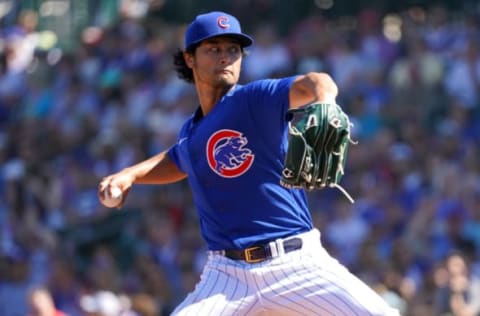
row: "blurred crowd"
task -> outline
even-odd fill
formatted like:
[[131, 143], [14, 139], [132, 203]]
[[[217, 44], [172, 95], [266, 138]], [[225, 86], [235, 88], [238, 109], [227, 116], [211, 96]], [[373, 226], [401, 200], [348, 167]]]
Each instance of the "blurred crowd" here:
[[[175, 141], [177, 130], [198, 104], [194, 88], [178, 79], [172, 65], [172, 54], [182, 47], [184, 25], [177, 25], [157, 19], [134, 19], [124, 16], [108, 28], [88, 27], [81, 34], [77, 50], [38, 49], [38, 27], [35, 12], [21, 12], [17, 23], [1, 31], [0, 101], [0, 316], [48, 315], [166, 315], [194, 287], [205, 261], [205, 246], [200, 237], [195, 209], [185, 181], [170, 186], [134, 186], [122, 210], [106, 210], [97, 201], [97, 186], [101, 178], [168, 148]], [[339, 85], [338, 102], [352, 118], [355, 145], [351, 145], [343, 184], [356, 201], [351, 205], [338, 191], [328, 189], [308, 194], [315, 225], [321, 230], [324, 246], [353, 272], [367, 282], [404, 315], [480, 316], [480, 123], [480, 14], [480, 10], [452, 12], [441, 6], [415, 7], [389, 15], [369, 9], [361, 11], [357, 16], [332, 18], [315, 11], [296, 23], [287, 34], [279, 34], [272, 20], [249, 26], [256, 41], [244, 61], [241, 82], [267, 77], [285, 76], [312, 71], [328, 71]]]

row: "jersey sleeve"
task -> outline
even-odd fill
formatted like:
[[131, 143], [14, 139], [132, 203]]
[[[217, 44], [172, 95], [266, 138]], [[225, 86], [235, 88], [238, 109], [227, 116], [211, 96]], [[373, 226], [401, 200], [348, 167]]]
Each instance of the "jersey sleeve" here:
[[178, 143], [176, 143], [168, 149], [167, 154], [169, 157], [175, 164], [180, 171], [185, 172], [182, 168], [180, 162], [178, 150], [179, 150], [179, 146]]
[[291, 85], [296, 77], [294, 76], [278, 79], [268, 79], [256, 81], [247, 86], [249, 93], [249, 106], [253, 116], [262, 119], [267, 119], [270, 121], [283, 122], [287, 111], [289, 107], [289, 93]]
[[168, 149], [167, 154], [169, 157], [175, 164], [180, 171], [185, 172], [186, 172], [185, 168], [183, 166], [181, 158], [180, 152], [182, 149], [182, 145], [184, 142], [186, 138], [187, 130], [189, 127], [191, 119], [184, 124], [179, 133], [175, 144]]
[[268, 145], [273, 145], [277, 143], [279, 136], [285, 135], [287, 125], [286, 114], [289, 108], [289, 93], [291, 85], [296, 77], [288, 77], [280, 79], [269, 79], [256, 81], [246, 86], [246, 98], [248, 101], [248, 109], [250, 117], [257, 129]]

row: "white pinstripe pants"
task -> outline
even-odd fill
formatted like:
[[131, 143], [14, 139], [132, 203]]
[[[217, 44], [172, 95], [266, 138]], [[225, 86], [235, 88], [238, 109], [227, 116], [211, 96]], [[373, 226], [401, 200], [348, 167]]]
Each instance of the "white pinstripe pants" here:
[[374, 291], [352, 274], [327, 253], [321, 245], [319, 232], [315, 229], [307, 233], [301, 234], [304, 244], [301, 250], [294, 251], [264, 262], [253, 264], [232, 260], [221, 255], [210, 253], [200, 280], [195, 289], [174, 311], [173, 315], [189, 316], [234, 315], [333, 315], [337, 316], [364, 315], [399, 315], [397, 311], [389, 307]]

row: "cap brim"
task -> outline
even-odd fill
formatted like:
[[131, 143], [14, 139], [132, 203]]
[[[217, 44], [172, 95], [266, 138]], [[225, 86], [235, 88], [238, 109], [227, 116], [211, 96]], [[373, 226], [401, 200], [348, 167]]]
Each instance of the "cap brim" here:
[[207, 36], [198, 40], [195, 42], [190, 44], [187, 48], [187, 49], [193, 47], [191, 46], [197, 45], [203, 41], [217, 37], [227, 37], [234, 38], [239, 41], [239, 43], [242, 47], [246, 47], [250, 46], [254, 43], [253, 39], [249, 36], [245, 34], [241, 33], [224, 33], [220, 34], [216, 34], [211, 36]]

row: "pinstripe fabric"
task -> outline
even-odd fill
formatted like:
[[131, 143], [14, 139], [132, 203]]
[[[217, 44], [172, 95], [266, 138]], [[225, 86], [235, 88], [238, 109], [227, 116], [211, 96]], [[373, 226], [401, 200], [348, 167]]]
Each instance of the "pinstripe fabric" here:
[[255, 264], [249, 264], [239, 261], [234, 261], [217, 254], [210, 254], [209, 259], [200, 280], [195, 289], [175, 310], [174, 315], [190, 315], [194, 316], [205, 315], [273, 315], [277, 316], [288, 315], [315, 315], [356, 316], [399, 315], [397, 311], [391, 308], [371, 289], [352, 274], [327, 253], [320, 244], [320, 239], [318, 230], [303, 234], [304, 246], [301, 250], [292, 252], [266, 262]]
[[220, 255], [210, 255], [199, 282], [192, 293], [176, 308], [172, 315], [192, 316], [209, 315], [262, 315], [261, 309], [258, 305], [258, 297], [255, 288], [249, 284], [251, 280], [249, 273], [235, 262], [227, 259]]

